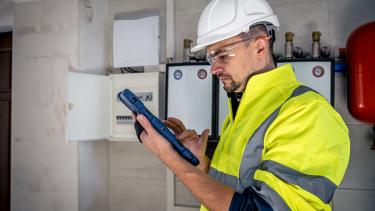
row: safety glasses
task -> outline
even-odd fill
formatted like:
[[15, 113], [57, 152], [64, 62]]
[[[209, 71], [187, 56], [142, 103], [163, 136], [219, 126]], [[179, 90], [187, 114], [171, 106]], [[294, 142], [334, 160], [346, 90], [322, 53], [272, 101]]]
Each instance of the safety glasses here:
[[208, 51], [206, 55], [207, 60], [211, 65], [216, 64], [224, 64], [228, 63], [229, 59], [232, 57], [236, 56], [235, 52], [233, 52], [233, 49], [244, 45], [241, 45], [241, 44], [246, 41], [253, 40], [260, 38], [270, 39], [269, 38], [268, 36], [260, 36], [256, 38], [251, 38], [238, 41], [234, 42], [219, 48]]

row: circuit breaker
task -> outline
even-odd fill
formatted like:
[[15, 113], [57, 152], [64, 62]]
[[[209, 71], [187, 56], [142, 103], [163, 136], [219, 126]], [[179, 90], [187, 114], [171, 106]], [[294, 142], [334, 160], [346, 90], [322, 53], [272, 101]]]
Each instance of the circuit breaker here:
[[127, 88], [131, 90], [142, 100], [145, 105], [152, 113], [160, 118], [164, 118], [165, 84], [165, 74], [161, 72], [138, 73], [126, 74], [115, 74], [108, 76], [96, 75], [81, 73], [69, 72], [68, 109], [68, 118], [67, 141], [81, 141], [104, 140], [121, 141], [136, 140], [136, 136], [131, 116], [131, 112], [118, 99], [117, 94], [124, 89]]

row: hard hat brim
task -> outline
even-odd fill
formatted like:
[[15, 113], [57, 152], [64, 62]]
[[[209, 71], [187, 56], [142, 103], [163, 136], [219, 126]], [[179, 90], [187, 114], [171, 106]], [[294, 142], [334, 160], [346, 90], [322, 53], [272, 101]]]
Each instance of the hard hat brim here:
[[216, 35], [212, 32], [205, 35], [201, 35], [200, 41], [198, 37], [197, 44], [198, 42], [198, 44], [191, 48], [191, 52], [195, 52], [203, 49], [210, 45], [224, 40], [235, 36], [241, 33], [241, 32], [245, 32], [250, 26], [255, 25], [266, 22], [271, 23], [278, 31], [279, 23], [277, 17], [274, 15], [269, 15], [271, 16], [263, 17], [253, 22], [240, 27], [236, 30], [234, 30], [230, 33], [224, 34], [216, 34]]

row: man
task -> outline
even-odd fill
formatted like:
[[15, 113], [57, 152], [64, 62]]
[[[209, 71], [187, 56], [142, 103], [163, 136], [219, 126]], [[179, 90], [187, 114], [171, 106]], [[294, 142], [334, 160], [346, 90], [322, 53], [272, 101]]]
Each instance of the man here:
[[179, 119], [169, 118], [164, 123], [176, 133], [177, 138], [202, 161], [198, 167], [193, 166], [177, 154], [166, 140], [156, 132], [144, 116], [140, 115], [136, 118], [146, 130], [140, 135], [144, 145], [163, 161], [187, 187], [202, 204], [201, 210], [331, 210], [330, 204], [335, 190], [343, 178], [349, 159], [349, 142], [348, 129], [339, 115], [322, 96], [297, 81], [290, 64], [276, 68], [272, 56], [272, 46], [274, 38], [274, 30], [279, 24], [268, 3], [263, 0], [212, 0], [203, 12], [199, 21], [197, 45], [192, 51], [207, 48], [207, 57], [212, 66], [210, 72], [218, 76], [229, 96], [229, 113], [223, 124], [221, 137], [212, 161], [204, 155], [209, 131], [205, 130], [199, 138], [193, 130], [187, 130]]

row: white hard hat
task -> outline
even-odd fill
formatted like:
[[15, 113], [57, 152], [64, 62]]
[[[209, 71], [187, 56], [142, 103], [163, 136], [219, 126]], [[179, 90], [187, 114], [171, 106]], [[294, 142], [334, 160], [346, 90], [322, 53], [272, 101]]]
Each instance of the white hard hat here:
[[273, 14], [272, 8], [269, 5], [265, 0], [212, 0], [202, 12], [198, 25], [198, 32], [197, 45], [190, 50], [194, 52], [202, 49], [210, 45], [247, 31], [251, 25], [263, 23], [268, 28], [269, 24], [277, 29], [279, 26], [279, 22], [277, 16]]

